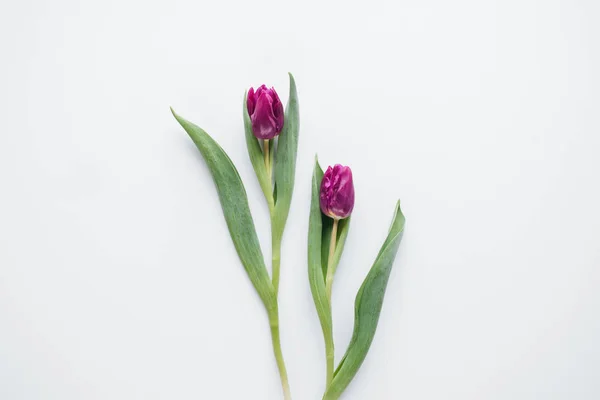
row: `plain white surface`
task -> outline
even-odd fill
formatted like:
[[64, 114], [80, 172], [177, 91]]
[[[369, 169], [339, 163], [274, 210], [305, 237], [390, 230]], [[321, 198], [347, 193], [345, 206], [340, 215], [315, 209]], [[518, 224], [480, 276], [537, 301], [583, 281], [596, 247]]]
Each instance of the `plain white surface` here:
[[397, 2], [135, 1], [27, 0], [0, 4], [0, 400], [140, 399], [280, 399], [280, 390], [264, 312], [232, 248], [209, 173], [195, 148], [169, 112], [169, 106], [206, 129], [229, 152], [245, 182], [264, 254], [270, 254], [268, 212], [246, 153], [241, 116], [243, 91], [250, 85], [273, 84], [287, 100], [287, 70], [296, 74], [302, 120], [294, 200], [284, 240], [281, 289], [282, 341], [296, 400], [319, 399], [323, 389], [324, 357], [322, 338], [306, 279], [306, 237], [312, 162], [316, 152], [324, 165], [339, 162], [353, 167], [357, 190], [354, 219], [334, 289], [336, 354], [339, 361], [352, 332], [353, 297], [383, 241], [396, 198], [401, 198], [408, 226], [391, 278], [378, 332], [368, 358], [343, 399], [591, 400], [600, 398], [600, 190], [600, 86], [599, 3], [595, 1], [403, 1]]

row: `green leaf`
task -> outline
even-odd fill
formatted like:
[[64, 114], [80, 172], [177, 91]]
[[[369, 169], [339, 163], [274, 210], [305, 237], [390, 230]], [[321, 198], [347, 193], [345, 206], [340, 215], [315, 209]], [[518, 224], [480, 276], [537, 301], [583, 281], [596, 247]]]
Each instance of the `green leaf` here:
[[315, 159], [315, 163], [312, 181], [312, 195], [309, 222], [308, 247], [308, 266], [309, 282], [313, 298], [326, 343], [326, 348], [333, 348], [332, 337], [332, 320], [331, 309], [327, 298], [325, 282], [325, 274], [322, 265], [322, 234], [323, 222], [319, 199], [320, 184], [323, 177], [323, 171]]
[[290, 85], [288, 102], [286, 106], [283, 130], [278, 138], [277, 147], [275, 157], [274, 174], [277, 202], [276, 200], [273, 222], [273, 231], [276, 238], [282, 237], [289, 211], [294, 186], [296, 158], [297, 154], [299, 127], [299, 113], [297, 91], [295, 81], [291, 73], [289, 73]]
[[402, 238], [405, 222], [405, 218], [400, 209], [400, 202], [398, 202], [388, 235], [371, 269], [358, 292], [355, 302], [355, 321], [353, 335], [346, 352], [335, 372], [334, 377], [323, 398], [325, 400], [333, 400], [338, 399], [357, 373], [367, 354], [374, 337], [383, 303], [385, 292], [392, 266]]
[[248, 275], [268, 311], [276, 310], [276, 300], [273, 287], [267, 271], [252, 217], [248, 203], [247, 195], [241, 179], [235, 166], [221, 147], [202, 129], [178, 115], [171, 109], [174, 116], [197, 146], [201, 153], [211, 173], [217, 189], [223, 212], [229, 231], [237, 252]]
[[[322, 235], [322, 265], [324, 278], [327, 276], [329, 251], [331, 239], [331, 233], [333, 226], [333, 219], [321, 213], [323, 222]], [[332, 267], [335, 274], [335, 272], [340, 260], [348, 233], [351, 219], [351, 217], [349, 217], [338, 221], [338, 228], [336, 240], [336, 248], [334, 254], [333, 263]]]
[[[271, 179], [267, 172], [265, 164], [263, 151], [258, 140], [253, 134], [251, 121], [247, 107], [247, 91], [244, 96], [243, 109], [243, 114], [246, 142], [250, 159], [256, 174], [261, 188], [271, 208], [273, 205], [273, 193]], [[273, 144], [274, 140], [269, 141], [271, 147]]]

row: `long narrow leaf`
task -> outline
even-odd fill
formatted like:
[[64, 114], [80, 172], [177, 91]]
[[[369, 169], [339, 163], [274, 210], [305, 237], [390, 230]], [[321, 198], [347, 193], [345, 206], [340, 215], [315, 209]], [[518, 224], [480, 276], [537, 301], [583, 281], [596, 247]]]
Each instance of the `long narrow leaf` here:
[[323, 271], [321, 254], [322, 250], [322, 228], [323, 224], [319, 201], [319, 190], [321, 181], [323, 177], [323, 171], [315, 159], [315, 163], [312, 181], [312, 195], [309, 224], [308, 245], [308, 271], [310, 288], [321, 325], [325, 339], [331, 338], [332, 326], [332, 317], [329, 302], [326, 295], [325, 276]]
[[276, 306], [274, 291], [265, 264], [263, 256], [248, 203], [247, 195], [241, 179], [235, 166], [221, 147], [202, 129], [178, 115], [171, 109], [174, 116], [197, 146], [206, 162], [215, 183], [227, 225], [236, 250], [249, 277], [268, 311], [272, 311]]
[[275, 217], [273, 221], [276, 237], [282, 237], [289, 211], [291, 202], [295, 178], [295, 171], [299, 130], [299, 111], [297, 91], [295, 81], [293, 75], [289, 74], [290, 81], [289, 96], [288, 102], [286, 106], [283, 130], [278, 138], [274, 169], [275, 187], [276, 192]]
[[403, 234], [405, 222], [405, 218], [401, 211], [398, 201], [388, 235], [371, 269], [358, 292], [355, 302], [355, 324], [352, 338], [346, 352], [334, 374], [334, 378], [322, 399], [327, 400], [336, 400], [351, 382], [365, 359], [374, 337], [383, 303], [385, 292], [393, 263], [397, 253]]

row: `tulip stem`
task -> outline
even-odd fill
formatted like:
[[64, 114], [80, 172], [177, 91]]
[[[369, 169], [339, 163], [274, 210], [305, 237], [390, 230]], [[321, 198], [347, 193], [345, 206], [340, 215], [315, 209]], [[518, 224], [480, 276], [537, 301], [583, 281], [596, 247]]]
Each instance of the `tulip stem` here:
[[[272, 232], [272, 283], [274, 288], [275, 296], [278, 297], [278, 293], [280, 277], [280, 267], [281, 259], [280, 261], [281, 247], [281, 238], [277, 238], [275, 232]], [[273, 219], [272, 222], [273, 225]]]
[[333, 379], [334, 371], [334, 358], [335, 350], [333, 338], [333, 333], [330, 328], [329, 333], [325, 335], [326, 359], [326, 388], [328, 388], [331, 383]]
[[333, 284], [333, 278], [335, 270], [334, 262], [334, 258], [336, 246], [338, 225], [338, 219], [336, 218], [333, 223], [333, 227], [332, 227], [330, 244], [329, 249], [329, 254], [327, 267], [326, 286], [326, 291], [327, 297], [331, 305], [332, 286]]
[[[281, 347], [278, 310], [276, 309], [269, 315], [273, 348], [279, 373], [284, 396], [284, 400], [291, 400], [291, 395], [286, 368]], [[273, 193], [267, 199], [269, 206], [271, 219], [272, 233], [272, 281], [275, 297], [278, 297], [280, 273], [281, 236], [279, 238], [274, 228], [274, 210], [275, 206], [274, 202]], [[268, 179], [269, 185], [272, 189], [272, 165], [270, 151], [270, 140], [266, 138], [263, 142], [263, 150], [266, 172]]]
[[[271, 193], [267, 198], [270, 211], [272, 236], [272, 281], [275, 297], [277, 298], [278, 294], [280, 275], [281, 238], [274, 229], [275, 209], [274, 197], [272, 191], [273, 180], [272, 173], [272, 154], [270, 154], [270, 140], [266, 138], [263, 142], [263, 151], [266, 173]], [[277, 304], [275, 310], [269, 313], [273, 349], [277, 365], [279, 372], [284, 396], [284, 400], [291, 400], [291, 395], [286, 368], [281, 347], [278, 310]]]
[[288, 380], [287, 372], [283, 357], [280, 340], [279, 319], [278, 315], [278, 311], [276, 308], [269, 316], [271, 330], [273, 349], [276, 361], [280, 376], [282, 388], [284, 395], [284, 400], [291, 400], [291, 393]]
[[[334, 219], [331, 235], [327, 268], [326, 283], [326, 293], [329, 304], [330, 311], [331, 313], [332, 305], [331, 303], [333, 279], [335, 270], [334, 259], [336, 247], [338, 226], [338, 219]], [[334, 367], [334, 355], [335, 351], [333, 337], [333, 333], [330, 329], [328, 336], [327, 334], [325, 338], [326, 354], [326, 388], [330, 385], [333, 379]]]
[[263, 146], [264, 150], [263, 151], [264, 155], [265, 165], [267, 171], [267, 175], [271, 180], [271, 168], [270, 161], [269, 148], [270, 146], [269, 139], [265, 139], [263, 142]]

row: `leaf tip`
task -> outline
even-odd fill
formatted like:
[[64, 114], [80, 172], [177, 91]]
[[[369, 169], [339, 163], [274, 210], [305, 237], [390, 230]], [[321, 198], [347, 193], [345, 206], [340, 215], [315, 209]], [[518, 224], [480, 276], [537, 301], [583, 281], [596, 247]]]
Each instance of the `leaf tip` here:
[[295, 93], [296, 89], [296, 84], [295, 79], [292, 73], [290, 72], [288, 72], [289, 77], [290, 93], [291, 94], [293, 90]]
[[321, 167], [318, 158], [318, 154], [315, 153], [314, 162], [314, 167], [315, 171], [317, 170], [321, 170]]
[[401, 206], [401, 202], [399, 198], [398, 201], [397, 201], [394, 213], [394, 220], [398, 215], [404, 222], [406, 219], [406, 218], [402, 211]]

